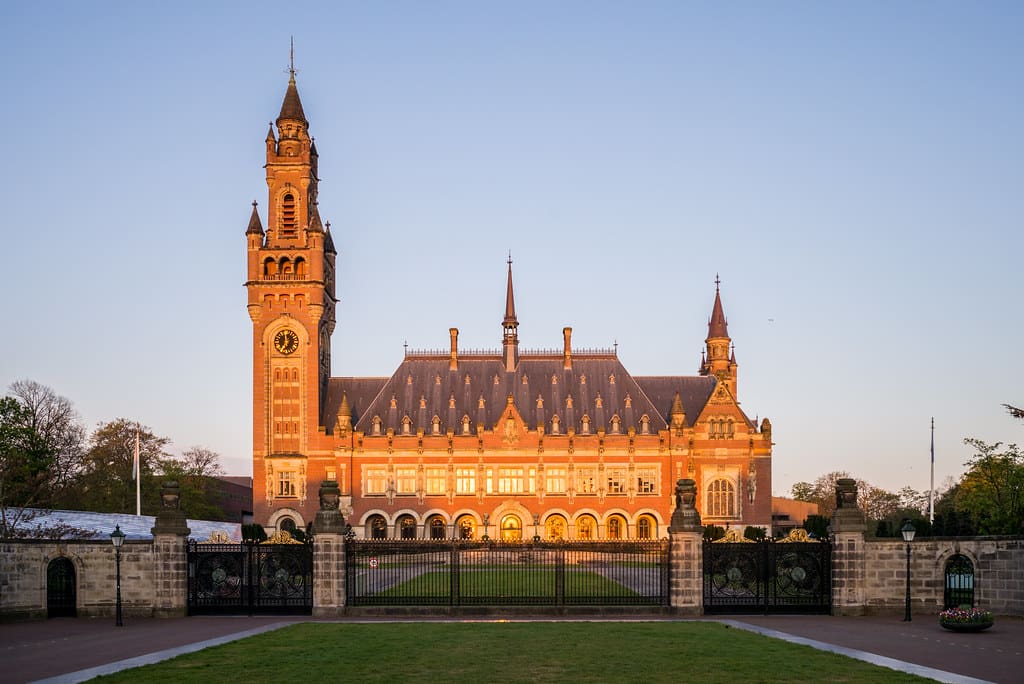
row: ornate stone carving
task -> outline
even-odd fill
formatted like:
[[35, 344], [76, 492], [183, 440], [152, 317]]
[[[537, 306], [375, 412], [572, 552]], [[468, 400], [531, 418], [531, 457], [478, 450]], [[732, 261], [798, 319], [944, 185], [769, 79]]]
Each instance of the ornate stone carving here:
[[703, 531], [699, 512], [695, 509], [696, 495], [696, 484], [694, 479], [679, 479], [676, 484], [675, 493], [676, 507], [672, 514], [669, 530], [670, 532]]

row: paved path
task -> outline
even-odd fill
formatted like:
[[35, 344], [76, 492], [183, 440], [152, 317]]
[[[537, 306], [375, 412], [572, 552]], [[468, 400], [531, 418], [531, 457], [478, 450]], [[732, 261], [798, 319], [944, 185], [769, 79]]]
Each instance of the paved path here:
[[[125, 627], [117, 628], [110, 619], [63, 618], [37, 622], [0, 624], [0, 682], [24, 682], [52, 678], [57, 682], [74, 682], [127, 667], [145, 664], [307, 619], [300, 617], [195, 617], [168, 619], [126, 619]], [[967, 634], [943, 631], [932, 617], [904, 624], [898, 617], [844, 618], [825, 616], [738, 616], [725, 620], [728, 624], [835, 651], [947, 682], [975, 682], [1024, 683], [1024, 619], [998, 618], [996, 626], [986, 632]], [[560, 618], [537, 616], [536, 620], [555, 620]], [[656, 616], [651, 620], [673, 619]]]

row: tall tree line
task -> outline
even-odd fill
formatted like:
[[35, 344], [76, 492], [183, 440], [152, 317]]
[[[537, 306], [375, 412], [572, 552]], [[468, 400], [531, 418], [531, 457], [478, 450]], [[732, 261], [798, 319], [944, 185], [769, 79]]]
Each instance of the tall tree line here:
[[215, 478], [223, 473], [218, 454], [203, 447], [192, 447], [176, 458], [166, 451], [170, 441], [136, 420], [120, 418], [98, 424], [91, 433], [85, 428], [71, 401], [45, 386], [30, 380], [22, 380], [11, 384], [8, 396], [0, 397], [0, 538], [27, 534], [30, 515], [24, 509], [56, 509], [127, 513], [135, 513], [134, 453], [138, 439], [142, 513], [152, 515], [159, 509], [159, 489], [163, 480], [178, 480], [182, 493], [182, 508], [190, 518], [217, 520], [225, 519], [219, 504], [220, 491]]

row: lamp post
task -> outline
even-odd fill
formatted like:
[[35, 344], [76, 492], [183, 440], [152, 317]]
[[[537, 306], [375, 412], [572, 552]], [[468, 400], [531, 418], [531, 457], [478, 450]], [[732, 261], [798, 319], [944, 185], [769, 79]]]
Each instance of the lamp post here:
[[911, 544], [916, 533], [916, 529], [908, 519], [900, 530], [903, 538], [906, 543], [906, 585], [905, 612], [904, 621], [911, 621], [910, 569], [911, 549]]
[[115, 525], [115, 530], [110, 535], [112, 543], [115, 549], [116, 575], [116, 619], [115, 626], [123, 627], [120, 574], [121, 547], [125, 538], [125, 534], [120, 530], [119, 525]]

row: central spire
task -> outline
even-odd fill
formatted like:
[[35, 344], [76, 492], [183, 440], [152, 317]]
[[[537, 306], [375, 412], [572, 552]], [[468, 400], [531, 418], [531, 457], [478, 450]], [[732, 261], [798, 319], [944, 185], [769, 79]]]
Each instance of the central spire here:
[[515, 312], [513, 283], [511, 266], [512, 262], [510, 252], [508, 258], [507, 284], [505, 314], [503, 321], [503, 356], [506, 372], [514, 372], [518, 363], [518, 336], [517, 332], [518, 322]]

